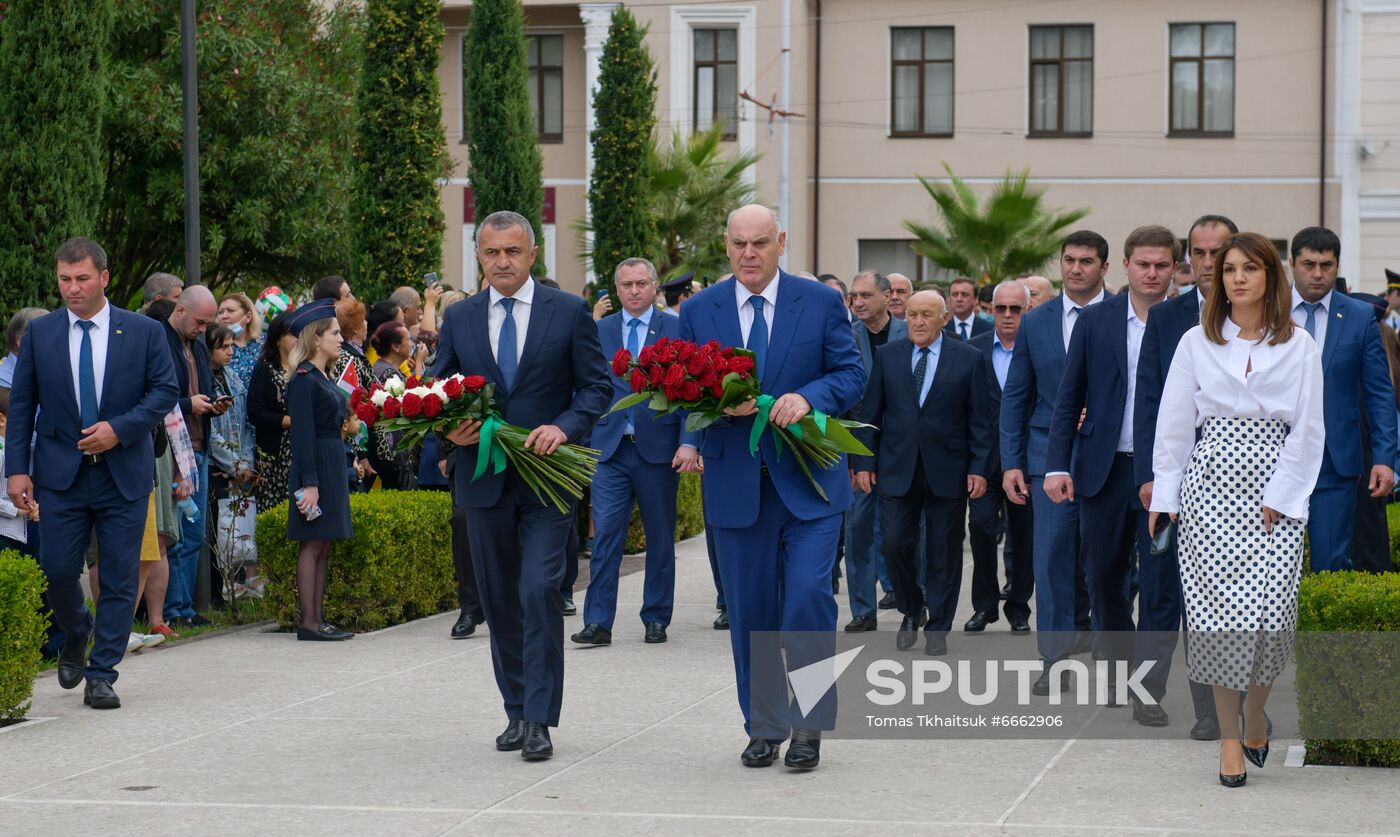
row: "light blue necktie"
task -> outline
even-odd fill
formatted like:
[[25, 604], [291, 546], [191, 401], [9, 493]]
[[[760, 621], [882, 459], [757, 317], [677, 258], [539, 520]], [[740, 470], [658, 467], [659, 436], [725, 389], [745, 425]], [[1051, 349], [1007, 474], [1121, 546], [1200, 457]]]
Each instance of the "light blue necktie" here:
[[98, 423], [98, 403], [93, 362], [93, 350], [90, 333], [96, 323], [86, 320], [78, 320], [78, 325], [83, 331], [81, 339], [79, 355], [79, 395], [80, 421], [83, 429]]
[[[630, 355], [635, 358], [640, 354], [640, 341], [639, 328], [642, 324], [641, 320], [637, 318], [633, 318], [628, 325], [629, 329], [627, 348]], [[635, 426], [632, 420], [633, 411], [638, 408], [634, 407], [627, 412], [629, 417], [626, 427], [626, 434], [634, 434], [635, 430]]]
[[750, 331], [746, 347], [755, 354], [755, 369], [758, 380], [762, 381], [765, 365], [766, 355], [769, 339], [768, 328], [764, 315], [764, 298], [754, 294], [750, 299], [750, 304], [754, 314], [754, 319]]
[[1304, 326], [1309, 335], [1316, 339], [1316, 320], [1315, 316], [1318, 309], [1322, 307], [1322, 302], [1313, 303], [1303, 302], [1302, 304], [1306, 311]]
[[513, 306], [516, 301], [512, 298], [504, 297], [499, 301], [505, 313], [498, 337], [497, 356], [497, 363], [508, 391], [513, 389], [518, 366], [516, 325], [513, 318]]

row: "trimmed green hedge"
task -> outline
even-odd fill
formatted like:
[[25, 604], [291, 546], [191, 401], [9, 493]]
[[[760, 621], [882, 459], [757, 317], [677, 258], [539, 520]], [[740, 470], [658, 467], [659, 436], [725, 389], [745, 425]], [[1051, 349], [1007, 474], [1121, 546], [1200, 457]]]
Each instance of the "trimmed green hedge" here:
[[[1300, 632], [1400, 632], [1400, 573], [1373, 574], [1349, 571], [1305, 576], [1300, 584], [1298, 628]], [[1336, 713], [1346, 709], [1329, 697], [1340, 692], [1350, 695], [1354, 704], [1364, 707], [1376, 717], [1400, 718], [1400, 695], [1392, 687], [1392, 682], [1375, 682], [1355, 667], [1357, 650], [1356, 643], [1367, 643], [1366, 637], [1346, 638], [1346, 653], [1326, 654], [1319, 645], [1311, 653], [1299, 655], [1297, 682], [1300, 725], [1305, 734], [1310, 724], [1337, 718]], [[1400, 740], [1305, 740], [1308, 763], [1377, 766], [1400, 766]], [[1370, 653], [1385, 661], [1396, 646], [1395, 637], [1373, 637]], [[1400, 661], [1389, 659], [1392, 670]]]
[[1393, 568], [1400, 573], [1400, 503], [1392, 503], [1387, 508], [1387, 515], [1391, 556]]
[[[681, 474], [677, 498], [677, 517], [676, 540], [691, 537], [704, 532], [704, 523], [700, 492], [700, 475], [692, 473]], [[646, 542], [638, 508], [634, 505], [632, 517], [624, 547], [625, 554], [636, 554], [646, 551]]]
[[0, 724], [24, 718], [29, 708], [35, 677], [41, 665], [41, 650], [45, 641], [47, 624], [42, 597], [47, 581], [34, 560], [12, 550], [0, 551]]
[[[451, 549], [451, 495], [443, 491], [378, 491], [350, 496], [354, 533], [352, 539], [336, 542], [331, 553], [324, 607], [326, 620], [350, 631], [372, 631], [456, 607], [456, 584]], [[279, 624], [289, 628], [297, 624], [299, 611], [295, 591], [298, 543], [286, 538], [287, 510], [284, 506], [259, 514], [256, 537], [261, 571], [268, 579], [264, 601]]]

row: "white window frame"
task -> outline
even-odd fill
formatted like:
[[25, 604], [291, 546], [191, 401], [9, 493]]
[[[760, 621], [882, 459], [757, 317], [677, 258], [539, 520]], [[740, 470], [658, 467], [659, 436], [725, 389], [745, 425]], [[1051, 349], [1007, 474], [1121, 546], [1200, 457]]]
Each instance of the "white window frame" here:
[[[757, 10], [753, 5], [707, 6], [675, 6], [671, 8], [670, 27], [670, 121], [687, 137], [693, 130], [692, 113], [694, 54], [693, 30], [697, 28], [715, 28], [734, 27], [738, 33], [738, 88], [741, 92], [752, 88], [757, 68], [756, 43]], [[756, 151], [756, 130], [754, 109], [751, 103], [742, 100], [737, 103], [739, 124], [735, 126], [737, 144], [742, 152], [752, 153]], [[753, 183], [756, 177], [755, 166], [744, 171], [746, 182]]]

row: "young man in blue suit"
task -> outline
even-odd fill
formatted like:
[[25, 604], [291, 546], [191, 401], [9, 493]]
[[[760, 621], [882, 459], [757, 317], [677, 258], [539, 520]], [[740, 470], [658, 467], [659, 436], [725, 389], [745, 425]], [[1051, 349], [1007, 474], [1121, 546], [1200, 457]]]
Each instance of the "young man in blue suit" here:
[[1050, 665], [1076, 650], [1073, 632], [1089, 629], [1087, 598], [1080, 559], [1078, 506], [1076, 502], [1053, 503], [1043, 489], [1049, 431], [1071, 336], [1083, 309], [1104, 299], [1103, 280], [1107, 270], [1108, 245], [1101, 235], [1085, 229], [1071, 234], [1063, 241], [1059, 260], [1064, 293], [1024, 315], [1002, 395], [1000, 425], [1003, 486], [1009, 501], [1033, 506], [1036, 624], [1040, 653], [1048, 665], [1032, 687], [1035, 694], [1048, 695]]
[[[926, 604], [929, 612], [925, 633], [925, 653], [936, 657], [945, 654], [961, 585], [964, 523], [968, 499], [984, 495], [992, 448], [990, 406], [983, 356], [979, 350], [943, 332], [949, 314], [939, 293], [923, 290], [910, 297], [905, 314], [910, 338], [888, 343], [878, 350], [860, 415], [876, 429], [863, 434], [873, 439], [873, 457], [853, 457], [857, 489], [878, 492], [883, 531], [889, 534], [883, 549], [903, 618], [895, 643], [899, 651], [913, 648]], [[918, 584], [920, 523], [924, 523], [927, 570], [925, 590]]]
[[[113, 685], [130, 632], [138, 587], [140, 552], [155, 464], [152, 432], [175, 405], [178, 394], [171, 357], [159, 322], [115, 308], [104, 297], [109, 278], [106, 253], [95, 242], [75, 237], [61, 246], [56, 255], [59, 291], [65, 307], [33, 321], [25, 332], [11, 391], [6, 438], [7, 493], [17, 509], [28, 510], [32, 501], [42, 499], [40, 561], [49, 582], [48, 600], [67, 639], [59, 655], [59, 685], [70, 690], [86, 679], [84, 703], [100, 710], [120, 707]], [[102, 561], [102, 581], [95, 622], [87, 609], [79, 579], [94, 528]], [[88, 639], [95, 634], [91, 657], [87, 658]]]
[[944, 330], [950, 336], [966, 342], [979, 335], [990, 332], [994, 329], [992, 322], [983, 318], [978, 315], [978, 291], [977, 284], [973, 279], [966, 277], [957, 277], [950, 284], [948, 290], [949, 321]]
[[[1322, 351], [1326, 448], [1320, 474], [1309, 504], [1308, 535], [1312, 571], [1352, 569], [1350, 553], [1358, 479], [1365, 479], [1372, 497], [1386, 496], [1396, 488], [1391, 463], [1395, 461], [1397, 437], [1395, 397], [1379, 329], [1370, 306], [1336, 291], [1340, 250], [1340, 240], [1330, 229], [1309, 226], [1295, 235], [1290, 246], [1290, 265], [1294, 279], [1292, 319], [1313, 336]], [[1364, 399], [1374, 465], [1368, 474], [1362, 475], [1363, 462], [1360, 399]]]
[[[599, 465], [591, 486], [591, 506], [596, 531], [590, 563], [590, 577], [584, 609], [585, 627], [570, 638], [581, 645], [610, 645], [615, 612], [619, 571], [634, 500], [639, 507], [647, 543], [642, 616], [646, 643], [665, 643], [673, 606], [675, 574], [674, 534], [679, 470], [698, 470], [698, 455], [693, 446], [680, 446], [681, 414], [659, 417], [640, 404], [622, 413], [607, 414], [592, 431], [591, 445], [600, 451]], [[660, 338], [679, 338], [679, 317], [656, 308], [657, 280], [654, 266], [644, 258], [628, 258], [615, 269], [615, 287], [623, 310], [600, 319], [596, 325], [605, 359], [612, 357], [625, 348], [633, 358]], [[612, 374], [613, 403], [632, 393], [626, 380]]]
[[[487, 275], [490, 288], [447, 310], [432, 376], [479, 375], [494, 383], [496, 406], [505, 422], [531, 429], [524, 446], [543, 456], [586, 436], [611, 402], [610, 372], [600, 348], [597, 328], [583, 299], [536, 282], [529, 273], [538, 251], [530, 223], [518, 213], [503, 211], [488, 216], [478, 228], [477, 257]], [[495, 743], [499, 751], [520, 751], [524, 760], [546, 760], [554, 754], [548, 727], [557, 726], [563, 694], [563, 583], [567, 542], [575, 519], [541, 500], [511, 468], [472, 479], [481, 423], [468, 421], [445, 435], [453, 448], [454, 502], [464, 505], [473, 563], [490, 634], [494, 671], [509, 723]]]
[[[835, 728], [834, 694], [829, 694], [806, 714], [787, 702], [786, 673], [777, 665], [750, 666], [751, 632], [785, 632], [788, 668], [796, 669], [824, 658], [834, 643], [837, 609], [831, 582], [843, 512], [851, 503], [850, 475], [845, 462], [812, 472], [828, 499], [817, 494], [790, 452], [780, 457], [772, 433], [763, 432], [756, 453], [750, 453], [749, 438], [757, 407], [752, 400], [729, 410], [730, 418], [706, 428], [699, 446], [706, 472], [703, 487], [707, 524], [713, 529], [730, 622], [739, 701], [750, 740], [740, 759], [748, 766], [771, 766], [785, 737], [794, 733], [784, 763], [793, 769], [811, 769], [819, 762], [820, 730]], [[768, 421], [788, 427], [816, 409], [833, 416], [849, 412], [860, 399], [867, 379], [840, 294], [823, 284], [795, 277], [778, 269], [787, 239], [771, 209], [751, 204], [732, 212], [724, 238], [735, 280], [714, 285], [687, 301], [680, 314], [683, 338], [746, 347], [756, 354], [756, 369], [764, 393], [775, 396]]]
[[[1163, 631], [1172, 639], [1169, 648], [1152, 641], [1139, 650], [1139, 659], [1170, 660], [1180, 622], [1181, 607], [1177, 564], [1151, 554], [1146, 512], [1139, 499], [1134, 473], [1133, 407], [1141, 345], [1151, 309], [1164, 299], [1181, 253], [1175, 235], [1163, 226], [1144, 226], [1131, 231], [1124, 246], [1128, 290], [1082, 312], [1072, 338], [1049, 433], [1044, 491], [1055, 504], [1078, 500], [1080, 529], [1091, 605], [1101, 632], [1099, 648], [1109, 660], [1128, 662], [1134, 653], [1133, 630], [1140, 628], [1155, 640]], [[1165, 726], [1169, 719], [1159, 705], [1165, 691], [1166, 667], [1152, 666], [1145, 686], [1156, 702], [1149, 705], [1134, 702], [1134, 718], [1146, 726]], [[1128, 586], [1135, 546], [1140, 565], [1140, 616], [1136, 627]], [[1124, 695], [1114, 695], [1110, 684], [1110, 705], [1118, 705]]]

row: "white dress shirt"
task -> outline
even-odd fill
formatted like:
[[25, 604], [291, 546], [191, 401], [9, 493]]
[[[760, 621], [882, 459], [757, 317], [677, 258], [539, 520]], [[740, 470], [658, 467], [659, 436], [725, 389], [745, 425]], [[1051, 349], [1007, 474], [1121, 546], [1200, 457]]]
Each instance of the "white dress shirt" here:
[[1299, 327], [1285, 344], [1270, 345], [1267, 339], [1256, 342], [1241, 340], [1239, 327], [1227, 318], [1221, 330], [1228, 343], [1221, 345], [1208, 341], [1200, 325], [1188, 331], [1175, 351], [1160, 405], [1153, 460], [1154, 486], [1151, 511], [1175, 513], [1180, 511], [1182, 482], [1187, 464], [1196, 443], [1195, 428], [1211, 417], [1276, 419], [1285, 422], [1289, 428], [1274, 472], [1264, 488], [1262, 504], [1294, 519], [1307, 520], [1310, 497], [1320, 471], [1325, 441], [1321, 357], [1316, 342]]
[[[92, 351], [92, 363], [94, 375], [96, 396], [98, 405], [102, 403], [103, 387], [110, 332], [111, 307], [104, 301], [103, 307], [90, 319], [95, 325], [89, 332]], [[76, 404], [81, 408], [80, 355], [83, 330], [77, 324], [81, 319], [69, 309], [67, 313], [70, 322], [69, 339], [70, 364]]]
[[1127, 308], [1127, 377], [1126, 400], [1117, 448], [1120, 453], [1133, 453], [1134, 406], [1138, 364], [1143, 337], [1147, 324], [1138, 318], [1130, 298]]
[[761, 296], [764, 301], [764, 316], [770, 340], [773, 333], [774, 312], [778, 293], [779, 275], [775, 274], [761, 294], [753, 294], [736, 278], [733, 283], [735, 289], [737, 308], [741, 334], [745, 346], [747, 346], [749, 334], [753, 323], [754, 310], [749, 301], [752, 296]]
[[[516, 356], [517, 364], [523, 352], [529, 322], [535, 284], [531, 276], [512, 297], [516, 301], [511, 312], [516, 328]], [[490, 303], [488, 310], [488, 323], [489, 339], [493, 356], [499, 364], [498, 346], [501, 327], [505, 318], [505, 308], [499, 302], [506, 297], [493, 286], [489, 289]]]
[[[974, 328], [977, 316], [975, 312], [964, 319], [959, 319], [955, 314], [951, 318], [952, 331], [964, 340], [970, 340], [974, 333]], [[966, 333], [964, 336], [963, 329], [964, 324], [966, 327]]]
[[1074, 327], [1083, 308], [1103, 301], [1106, 297], [1106, 292], [1102, 289], [1096, 297], [1083, 305], [1074, 302], [1067, 293], [1062, 293], [1060, 297], [1063, 306], [1062, 321], [1062, 328], [1064, 348], [1067, 353]]
[[[1329, 318], [1334, 295], [1334, 291], [1330, 291], [1317, 302], [1322, 306], [1315, 312], [1315, 329], [1314, 340], [1319, 348], [1324, 347]], [[1306, 319], [1307, 309], [1303, 307], [1305, 303], [1295, 287], [1292, 291], [1292, 306], [1291, 317], [1296, 325], [1302, 329]]]

